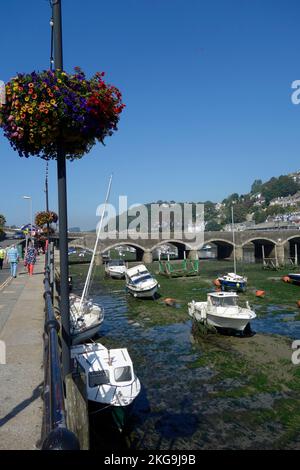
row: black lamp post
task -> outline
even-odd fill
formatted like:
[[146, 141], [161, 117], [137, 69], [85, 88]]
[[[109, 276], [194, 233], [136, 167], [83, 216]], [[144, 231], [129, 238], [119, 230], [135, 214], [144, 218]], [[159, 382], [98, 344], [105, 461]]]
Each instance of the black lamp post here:
[[[59, 219], [59, 236], [60, 258], [60, 307], [62, 330], [62, 353], [63, 375], [64, 377], [71, 372], [70, 355], [70, 329], [69, 306], [69, 287], [68, 280], [69, 276], [68, 261], [68, 236], [67, 213], [66, 167], [66, 161], [65, 154], [60, 145], [58, 145], [57, 152], [58, 197]], [[61, 0], [52, 0], [53, 16], [53, 29], [54, 51], [54, 65], [55, 69], [63, 70], [62, 34]]]

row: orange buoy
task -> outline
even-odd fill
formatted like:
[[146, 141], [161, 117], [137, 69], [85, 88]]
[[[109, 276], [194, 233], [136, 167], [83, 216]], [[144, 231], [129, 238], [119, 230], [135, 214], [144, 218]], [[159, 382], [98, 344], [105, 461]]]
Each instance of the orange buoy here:
[[170, 298], [165, 298], [163, 301], [165, 304], [170, 306], [174, 305], [175, 302], [176, 304], [176, 299]]
[[297, 305], [300, 309], [300, 300], [297, 301]]
[[283, 276], [282, 279], [285, 283], [286, 281], [286, 283], [291, 281], [290, 277], [288, 276]]
[[213, 283], [216, 287], [220, 287], [221, 285], [220, 281], [217, 279], [216, 278], [213, 282]]
[[257, 290], [256, 293], [256, 297], [264, 297], [265, 295], [265, 291], [263, 290]]

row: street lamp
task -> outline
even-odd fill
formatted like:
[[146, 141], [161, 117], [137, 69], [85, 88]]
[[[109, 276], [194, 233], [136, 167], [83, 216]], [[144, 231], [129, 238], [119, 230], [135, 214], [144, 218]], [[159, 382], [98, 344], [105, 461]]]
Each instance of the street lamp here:
[[32, 240], [32, 228], [33, 224], [32, 215], [32, 197], [30, 196], [23, 196], [23, 200], [24, 199], [30, 200], [30, 220], [31, 228], [30, 232], [31, 236], [31, 242]]

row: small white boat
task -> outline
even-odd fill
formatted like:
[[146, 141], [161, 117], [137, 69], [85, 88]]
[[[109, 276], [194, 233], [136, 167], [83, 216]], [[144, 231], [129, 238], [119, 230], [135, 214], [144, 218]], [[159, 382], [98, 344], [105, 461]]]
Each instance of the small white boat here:
[[99, 343], [78, 345], [71, 348], [71, 358], [73, 361], [73, 369], [75, 373], [84, 374], [85, 378], [87, 395], [87, 399], [100, 405], [110, 405], [113, 407], [126, 407], [131, 404], [140, 392], [141, 388], [140, 382], [134, 372], [132, 361], [126, 348], [116, 349], [108, 349]]
[[154, 278], [143, 264], [141, 264], [131, 268], [125, 270], [126, 286], [127, 290], [135, 297], [144, 298], [154, 297], [157, 292], [159, 285], [156, 279]]
[[70, 332], [73, 346], [90, 339], [94, 337], [98, 332], [101, 325], [104, 319], [104, 311], [102, 307], [90, 300], [81, 301], [81, 297], [71, 293], [69, 297], [70, 307]]
[[126, 265], [124, 261], [125, 260], [111, 260], [106, 263], [105, 267], [105, 271], [106, 275], [112, 278], [118, 279], [122, 279], [125, 277]]
[[256, 316], [255, 312], [251, 310], [247, 301], [245, 308], [238, 306], [238, 295], [233, 292], [214, 292], [207, 294], [207, 302], [197, 302], [193, 301], [188, 304], [188, 312], [191, 317], [198, 321], [214, 326], [218, 328], [234, 330], [241, 332], [243, 332], [250, 321], [257, 317]]

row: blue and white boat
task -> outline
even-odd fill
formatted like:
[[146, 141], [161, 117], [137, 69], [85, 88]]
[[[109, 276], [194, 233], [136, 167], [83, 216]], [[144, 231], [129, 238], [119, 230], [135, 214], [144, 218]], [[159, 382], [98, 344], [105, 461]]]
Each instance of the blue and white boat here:
[[300, 284], [300, 273], [289, 273], [288, 276], [289, 277], [291, 282], [295, 284]]
[[220, 283], [223, 291], [229, 290], [243, 292], [245, 292], [247, 287], [247, 277], [241, 276], [235, 273], [228, 273], [224, 275], [217, 278]]

